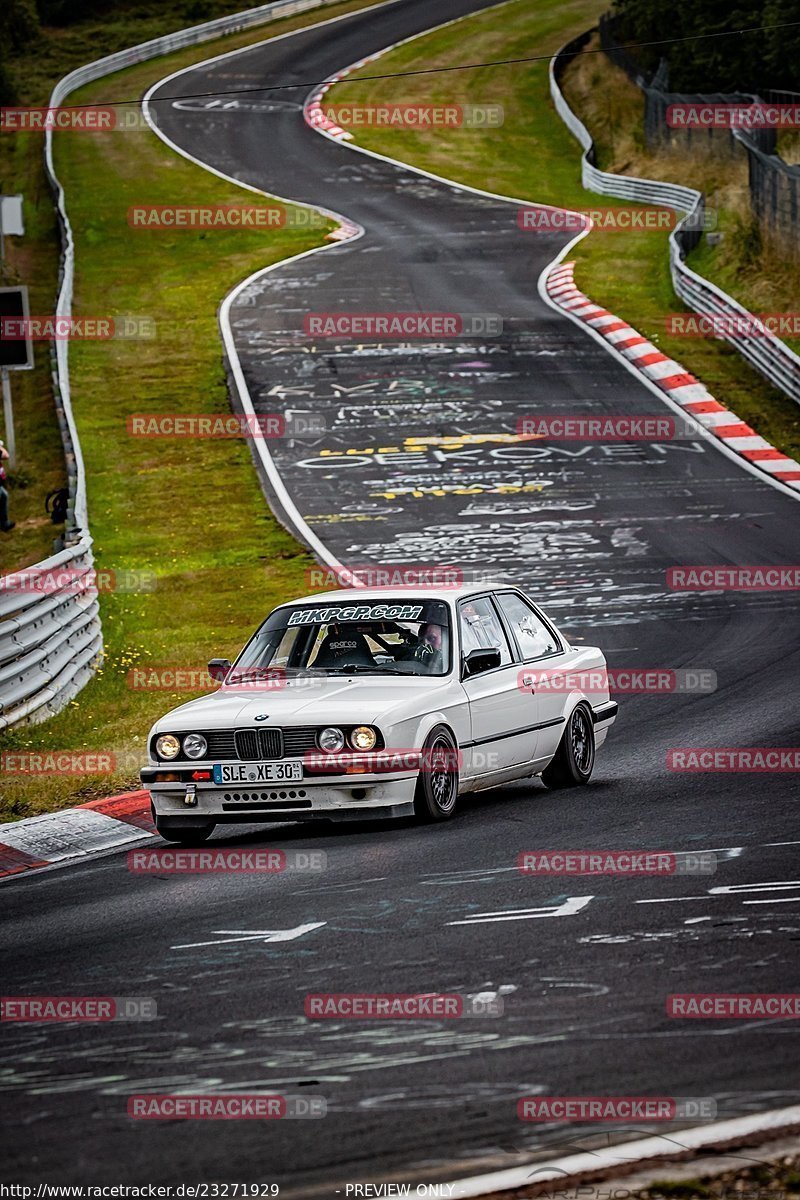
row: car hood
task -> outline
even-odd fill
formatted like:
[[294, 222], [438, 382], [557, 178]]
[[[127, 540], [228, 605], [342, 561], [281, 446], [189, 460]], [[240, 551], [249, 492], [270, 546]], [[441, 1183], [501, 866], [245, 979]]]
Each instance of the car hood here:
[[235, 725], [249, 725], [265, 715], [269, 724], [278, 725], [379, 723], [390, 715], [392, 720], [438, 707], [444, 694], [453, 683], [450, 679], [386, 677], [379, 680], [360, 678], [315, 679], [312, 684], [306, 679], [288, 680], [278, 689], [266, 687], [258, 690], [223, 686], [213, 694], [196, 699], [173, 709], [157, 722], [152, 731], [229, 728]]

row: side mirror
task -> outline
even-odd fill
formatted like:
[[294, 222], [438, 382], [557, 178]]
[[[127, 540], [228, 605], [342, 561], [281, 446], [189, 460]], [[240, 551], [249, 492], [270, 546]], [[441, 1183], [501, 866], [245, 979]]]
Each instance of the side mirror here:
[[208, 671], [212, 679], [222, 683], [230, 670], [232, 664], [228, 659], [216, 658], [209, 661], [208, 666]]
[[475, 648], [463, 659], [463, 677], [470, 677], [495, 668], [501, 666], [501, 652], [499, 648]]

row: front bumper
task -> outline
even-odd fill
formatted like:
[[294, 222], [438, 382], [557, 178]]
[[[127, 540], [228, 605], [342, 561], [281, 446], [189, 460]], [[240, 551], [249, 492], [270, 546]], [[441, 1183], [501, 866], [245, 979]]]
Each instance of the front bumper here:
[[384, 774], [329, 776], [307, 775], [300, 781], [251, 784], [216, 784], [190, 779], [196, 769], [183, 766], [168, 770], [182, 777], [174, 782], [159, 782], [155, 777], [166, 772], [162, 768], [147, 767], [141, 771], [142, 784], [149, 791], [156, 814], [159, 818], [185, 817], [213, 819], [219, 823], [256, 823], [261, 820], [298, 820], [318, 817], [352, 819], [360, 816], [412, 816], [417, 773], [406, 772], [388, 777]]

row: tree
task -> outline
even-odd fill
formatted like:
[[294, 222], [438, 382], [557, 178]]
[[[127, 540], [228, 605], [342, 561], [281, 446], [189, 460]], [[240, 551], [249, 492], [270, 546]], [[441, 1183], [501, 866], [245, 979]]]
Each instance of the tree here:
[[[627, 51], [642, 67], [644, 72], [653, 73], [661, 56], [666, 57], [669, 67], [670, 90], [677, 92], [708, 94], [718, 92], [760, 92], [770, 88], [800, 88], [800, 26], [770, 30], [759, 27], [786, 24], [798, 20], [797, 0], [765, 0], [750, 7], [741, 0], [674, 0], [668, 8], [659, 0], [615, 0], [614, 12], [617, 17], [616, 34], [619, 41], [641, 44]], [[649, 46], [641, 43], [659, 42], [667, 44]]]
[[765, 64], [771, 87], [800, 92], [800, 22], [800, 11], [795, 0], [766, 0], [764, 7], [764, 24], [777, 27], [765, 33]]
[[37, 38], [39, 31], [39, 22], [35, 0], [4, 0], [0, 9], [0, 104], [13, 104], [17, 98], [17, 91], [9, 64], [9, 60]]

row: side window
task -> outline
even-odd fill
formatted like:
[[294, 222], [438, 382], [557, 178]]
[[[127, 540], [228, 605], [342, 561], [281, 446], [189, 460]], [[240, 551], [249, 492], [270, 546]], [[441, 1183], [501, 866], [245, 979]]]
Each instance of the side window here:
[[463, 656], [467, 655], [476, 648], [499, 648], [501, 652], [501, 665], [506, 665], [512, 662], [512, 656], [508, 641], [497, 614], [489, 597], [483, 597], [463, 603], [460, 608], [460, 624]]
[[529, 660], [558, 652], [560, 648], [553, 634], [528, 604], [517, 594], [502, 594], [496, 598], [512, 628], [521, 651], [523, 660]]

